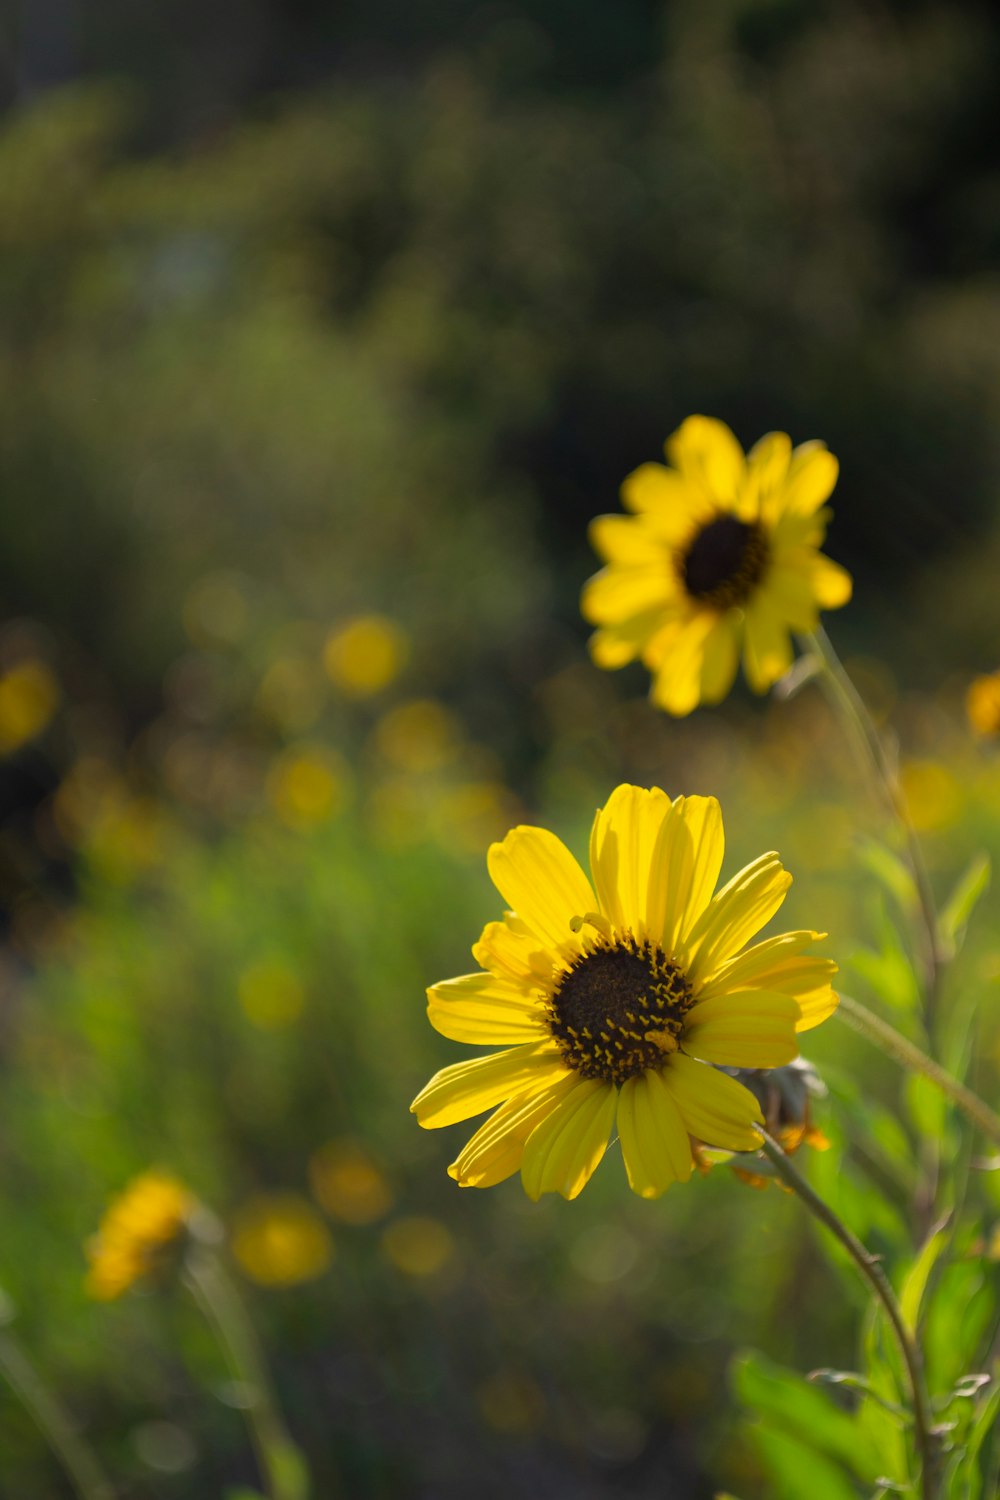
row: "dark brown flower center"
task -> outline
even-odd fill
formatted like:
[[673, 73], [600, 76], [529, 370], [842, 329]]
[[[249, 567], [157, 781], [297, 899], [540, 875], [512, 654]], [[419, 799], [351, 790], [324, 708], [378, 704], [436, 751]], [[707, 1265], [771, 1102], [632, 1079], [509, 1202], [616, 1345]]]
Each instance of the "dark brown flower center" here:
[[681, 579], [688, 594], [700, 602], [722, 610], [744, 603], [763, 576], [769, 557], [766, 535], [759, 523], [743, 521], [732, 515], [722, 515], [709, 522], [695, 536], [679, 564]]
[[629, 938], [614, 946], [600, 947], [583, 957], [563, 976], [550, 1001], [549, 1025], [569, 1064], [584, 1077], [616, 1083], [662, 1064], [665, 1055], [677, 1048], [684, 1015], [694, 1001], [685, 974], [654, 945]]

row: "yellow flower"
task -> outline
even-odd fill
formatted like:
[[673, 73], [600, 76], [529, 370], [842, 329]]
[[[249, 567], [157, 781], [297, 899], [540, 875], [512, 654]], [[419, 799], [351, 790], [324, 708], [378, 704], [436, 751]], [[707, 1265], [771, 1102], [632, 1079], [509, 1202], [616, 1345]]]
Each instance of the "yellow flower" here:
[[259, 1195], [244, 1205], [235, 1222], [232, 1237], [232, 1251], [245, 1273], [258, 1284], [268, 1286], [290, 1286], [316, 1278], [327, 1270], [333, 1257], [333, 1242], [326, 1225], [307, 1201], [294, 1194]]
[[488, 866], [494, 883], [512, 910], [486, 927], [472, 954], [483, 969], [428, 989], [430, 1022], [446, 1037], [475, 1045], [506, 1045], [504, 1050], [446, 1067], [433, 1077], [411, 1106], [423, 1127], [441, 1127], [495, 1109], [448, 1170], [461, 1186], [489, 1187], [519, 1171], [529, 1197], [556, 1190], [569, 1199], [579, 1194], [603, 1156], [616, 1123], [630, 1186], [643, 1197], [655, 1197], [692, 1173], [691, 1138], [734, 1151], [754, 1150], [760, 1142], [753, 1125], [764, 1118], [755, 1095], [716, 1067], [774, 1068], [788, 1063], [799, 1053], [795, 1032], [820, 1024], [838, 1004], [830, 983], [837, 965], [803, 951], [822, 934], [799, 930], [744, 947], [780, 907], [791, 879], [774, 853], [762, 855], [714, 895], [725, 842], [719, 803], [712, 797], [669, 798], [662, 790], [621, 785], [595, 817], [589, 846], [593, 885], [561, 840], [540, 827], [518, 827], [489, 849]]
[[977, 735], [990, 738], [1000, 735], [1000, 671], [974, 678], [967, 691], [966, 698], [966, 711], [970, 726]]
[[89, 1295], [100, 1300], [114, 1300], [156, 1267], [167, 1248], [182, 1235], [195, 1206], [195, 1199], [178, 1179], [157, 1171], [150, 1171], [135, 1178], [111, 1204], [102, 1219], [98, 1233], [87, 1245], [86, 1251], [90, 1264], [86, 1285]]
[[42, 661], [28, 660], [15, 665], [0, 675], [0, 753], [6, 754], [19, 748], [44, 730], [55, 712], [59, 697], [58, 683], [52, 671]]
[[786, 433], [768, 433], [746, 456], [728, 426], [714, 419], [692, 415], [665, 443], [671, 467], [646, 462], [626, 478], [620, 494], [632, 516], [600, 516], [591, 524], [591, 542], [608, 565], [585, 585], [581, 606], [586, 619], [599, 627], [590, 641], [596, 664], [614, 670], [639, 657], [653, 675], [652, 701], [676, 716], [687, 715], [701, 702], [719, 703], [732, 687], [742, 647], [745, 674], [754, 692], [763, 693], [788, 670], [794, 657], [789, 631], [814, 631], [822, 608], [842, 607], [852, 595], [851, 576], [820, 552], [830, 512], [822, 508], [837, 481], [838, 463], [821, 442], [810, 442], [793, 449]]
[[398, 676], [404, 665], [408, 650], [407, 637], [396, 623], [382, 615], [372, 614], [354, 617], [328, 635], [323, 654], [324, 665], [330, 680], [347, 696], [360, 699], [372, 696], [383, 690]]

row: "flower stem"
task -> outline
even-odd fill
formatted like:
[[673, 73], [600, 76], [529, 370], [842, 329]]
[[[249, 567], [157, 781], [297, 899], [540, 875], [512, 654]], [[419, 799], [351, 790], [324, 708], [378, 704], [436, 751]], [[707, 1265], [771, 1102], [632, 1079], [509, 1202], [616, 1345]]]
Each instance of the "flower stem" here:
[[6, 1327], [0, 1327], [0, 1370], [33, 1419], [62, 1464], [81, 1500], [114, 1500], [114, 1491], [90, 1449], [82, 1439], [72, 1418], [45, 1384], [19, 1343]]
[[903, 834], [921, 916], [927, 1011], [933, 1010], [942, 972], [949, 957], [942, 942], [934, 898], [923, 856], [896, 771], [870, 714], [822, 627], [804, 638], [822, 668], [818, 679], [848, 728], [857, 748], [862, 766]]
[[815, 1191], [793, 1165], [781, 1147], [759, 1124], [756, 1129], [762, 1138], [762, 1150], [783, 1180], [847, 1251], [879, 1300], [893, 1329], [907, 1371], [911, 1392], [915, 1433], [921, 1468], [921, 1494], [924, 1500], [933, 1500], [936, 1492], [934, 1438], [932, 1429], [929, 1399], [925, 1383], [920, 1351], [904, 1320], [898, 1301], [878, 1259], [870, 1254], [862, 1243]]
[[249, 1431], [269, 1500], [309, 1500], [309, 1476], [304, 1459], [288, 1433], [278, 1409], [257, 1338], [240, 1297], [216, 1255], [205, 1246], [192, 1246], [184, 1261], [183, 1278], [217, 1337], [233, 1377], [239, 1382]]
[[1000, 1147], [1000, 1118], [981, 1098], [882, 1018], [852, 997], [840, 992], [840, 1004], [836, 1013], [850, 1026], [876, 1044], [903, 1066], [926, 1077], [959, 1107], [987, 1138]]

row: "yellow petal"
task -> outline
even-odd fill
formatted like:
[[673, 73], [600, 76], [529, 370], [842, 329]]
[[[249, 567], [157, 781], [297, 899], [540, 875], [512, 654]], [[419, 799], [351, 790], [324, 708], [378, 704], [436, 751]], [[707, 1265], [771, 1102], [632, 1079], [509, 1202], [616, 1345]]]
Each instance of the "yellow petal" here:
[[668, 544], [679, 545], [689, 535], [698, 516], [704, 512], [705, 498], [699, 487], [694, 487], [677, 472], [655, 463], [645, 463], [628, 475], [621, 486], [621, 499], [627, 510], [647, 516], [660, 535]]
[[690, 981], [697, 990], [712, 977], [718, 967], [737, 952], [778, 910], [793, 879], [783, 867], [777, 854], [771, 852], [761, 856], [735, 875], [712, 900], [687, 936], [685, 963]]
[[490, 1187], [508, 1178], [520, 1169], [526, 1141], [536, 1126], [553, 1111], [579, 1080], [573, 1072], [541, 1092], [530, 1091], [516, 1095], [498, 1108], [471, 1138], [447, 1170], [461, 1187]]
[[679, 1052], [672, 1055], [664, 1069], [664, 1078], [679, 1109], [688, 1132], [707, 1145], [738, 1151], [754, 1150], [759, 1144], [759, 1138], [752, 1125], [753, 1121], [763, 1121], [763, 1115], [758, 1101], [751, 1091], [736, 1080], [708, 1065]]
[[694, 865], [694, 848], [691, 833], [684, 817], [685, 800], [705, 801], [709, 799], [690, 799], [678, 798], [661, 824], [651, 859], [649, 885], [647, 896], [646, 919], [649, 936], [666, 954], [673, 954], [678, 946], [682, 922], [691, 890]]
[[534, 1089], [542, 1090], [568, 1073], [561, 1051], [553, 1041], [519, 1046], [497, 1053], [464, 1061], [447, 1067], [437, 1072], [409, 1106], [424, 1128], [439, 1128], [477, 1115], [518, 1093]]
[[623, 1156], [630, 1188], [645, 1199], [659, 1197], [673, 1182], [689, 1180], [693, 1163], [688, 1133], [668, 1084], [658, 1071], [648, 1071], [626, 1080], [621, 1089], [618, 1104], [617, 1120]]
[[746, 611], [744, 641], [744, 667], [747, 679], [754, 692], [763, 693], [792, 667], [793, 655], [787, 624], [777, 611], [776, 602], [769, 600], [765, 587], [751, 599]]
[[696, 415], [688, 418], [666, 442], [666, 453], [671, 462], [685, 477], [701, 484], [711, 494], [723, 500], [734, 501], [746, 476], [746, 463], [742, 448], [727, 425], [716, 419]]
[[497, 977], [513, 980], [517, 985], [546, 987], [551, 981], [555, 955], [514, 913], [507, 912], [502, 921], [487, 923], [479, 940], [472, 948], [473, 956], [483, 969], [487, 969]]
[[616, 788], [595, 818], [592, 830], [590, 852], [591, 873], [602, 911], [620, 931], [630, 930], [640, 939], [646, 936], [648, 897], [653, 853], [662, 823], [671, 810], [671, 801], [663, 790], [623, 785]]
[[664, 625], [664, 610], [660, 605], [624, 621], [607, 625], [595, 632], [590, 638], [588, 644], [594, 664], [606, 670], [617, 670], [641, 655], [649, 642]]
[[440, 1034], [450, 1039], [475, 1045], [505, 1045], [542, 1040], [549, 1034], [544, 1023], [544, 1011], [537, 997], [531, 997], [515, 985], [489, 974], [477, 973], [458, 977], [427, 988], [428, 1014], [431, 1023]]
[[702, 672], [706, 639], [716, 626], [718, 615], [709, 609], [697, 609], [678, 622], [671, 632], [653, 640], [644, 655], [644, 661], [656, 672], [650, 690], [651, 701], [676, 717], [683, 717], [693, 711], [700, 701]]
[[708, 704], [715, 704], [725, 698], [732, 686], [736, 674], [739, 657], [739, 616], [737, 611], [731, 611], [719, 618], [704, 642], [700, 692], [701, 701]]
[[581, 612], [591, 624], [604, 625], [625, 621], [654, 608], [665, 606], [676, 593], [676, 586], [666, 562], [651, 561], [638, 565], [610, 564], [587, 581], [581, 595]]
[[689, 796], [676, 801], [677, 806], [691, 839], [692, 863], [686, 886], [678, 889], [676, 900], [676, 929], [674, 948], [686, 938], [694, 925], [708, 907], [722, 866], [725, 844], [721, 808], [715, 797]]
[[569, 1199], [575, 1198], [583, 1188], [604, 1155], [615, 1112], [616, 1088], [601, 1080], [581, 1080], [533, 1130], [525, 1146], [521, 1169], [523, 1185], [529, 1197], [536, 1201], [545, 1192], [554, 1191]]
[[797, 1004], [790, 996], [764, 991], [742, 991], [728, 996], [700, 1002], [686, 1015], [682, 1046], [689, 1054], [720, 1066], [755, 1068], [771, 1068], [785, 1065], [799, 1055], [795, 1029], [800, 1013]]
[[808, 931], [778, 935], [748, 949], [720, 966], [699, 993], [699, 998], [705, 999], [743, 989], [761, 988], [791, 995], [798, 1003], [802, 1014], [796, 1030], [803, 1031], [817, 1026], [831, 1014], [839, 1002], [830, 984], [838, 968], [834, 960], [802, 953], [802, 949], [824, 935]]
[[652, 553], [658, 562], [665, 556], [662, 541], [643, 524], [643, 518], [617, 515], [604, 515], [594, 518], [588, 529], [588, 537], [593, 548], [606, 562], [642, 566], [650, 563]]
[[851, 599], [853, 590], [853, 582], [850, 574], [843, 568], [821, 553], [813, 554], [809, 572], [810, 582], [817, 602], [822, 608], [829, 609], [841, 607]]
[[502, 841], [491, 846], [488, 852], [488, 867], [491, 878], [506, 902], [541, 940], [563, 955], [580, 952], [581, 944], [570, 925], [574, 917], [595, 909], [597, 902], [589, 881], [571, 853], [555, 835], [543, 828], [521, 825], [510, 831]]
[[839, 470], [838, 461], [820, 441], [799, 445], [792, 454], [784, 496], [784, 508], [786, 512], [809, 514], [819, 508], [829, 497], [837, 481]]
[[747, 454], [749, 477], [757, 491], [761, 511], [767, 515], [772, 495], [781, 492], [787, 476], [791, 454], [791, 442], [787, 434], [780, 432], [772, 432], [761, 438]]
[[818, 624], [819, 610], [808, 562], [803, 563], [801, 555], [803, 548], [776, 561], [769, 571], [764, 592], [774, 615], [779, 616], [791, 628], [800, 632], [812, 632]]

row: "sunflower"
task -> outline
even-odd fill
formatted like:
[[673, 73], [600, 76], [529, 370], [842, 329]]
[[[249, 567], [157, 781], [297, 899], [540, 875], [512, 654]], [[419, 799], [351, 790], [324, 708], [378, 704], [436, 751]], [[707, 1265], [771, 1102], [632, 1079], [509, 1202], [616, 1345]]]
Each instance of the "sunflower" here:
[[197, 1206], [194, 1197], [179, 1180], [160, 1171], [150, 1171], [135, 1177], [109, 1206], [101, 1222], [99, 1230], [85, 1248], [90, 1265], [86, 1283], [88, 1294], [99, 1300], [113, 1300], [157, 1268], [172, 1245], [181, 1239]]
[[713, 896], [725, 848], [720, 807], [711, 797], [669, 798], [663, 790], [621, 785], [595, 817], [589, 846], [593, 885], [562, 841], [543, 828], [519, 826], [488, 850], [488, 872], [511, 911], [487, 925], [472, 952], [481, 970], [429, 988], [429, 1020], [450, 1040], [505, 1048], [443, 1069], [433, 1077], [411, 1105], [422, 1127], [442, 1127], [494, 1109], [448, 1170], [459, 1185], [487, 1187], [519, 1171], [532, 1199], [550, 1190], [575, 1198], [602, 1159], [616, 1122], [630, 1187], [643, 1197], [655, 1197], [692, 1174], [692, 1139], [737, 1152], [760, 1145], [753, 1123], [764, 1119], [757, 1098], [719, 1067], [774, 1068], [798, 1056], [796, 1032], [817, 1025], [835, 1009], [834, 962], [804, 952], [822, 934], [800, 930], [744, 946], [777, 911], [792, 880], [774, 852], [760, 856]]
[[583, 589], [583, 616], [598, 627], [589, 644], [596, 664], [612, 670], [640, 657], [653, 676], [652, 701], [676, 716], [687, 715], [701, 702], [719, 703], [732, 687], [742, 646], [745, 675], [753, 690], [762, 694], [789, 669], [794, 657], [789, 631], [815, 631], [821, 609], [841, 607], [852, 596], [851, 576], [820, 552], [830, 512], [822, 508], [837, 481], [838, 463], [821, 442], [810, 442], [793, 449], [786, 433], [768, 433], [746, 456], [729, 428], [718, 420], [692, 415], [664, 445], [672, 467], [646, 462], [625, 479], [620, 495], [631, 516], [600, 516], [590, 526], [591, 543], [607, 564]]

